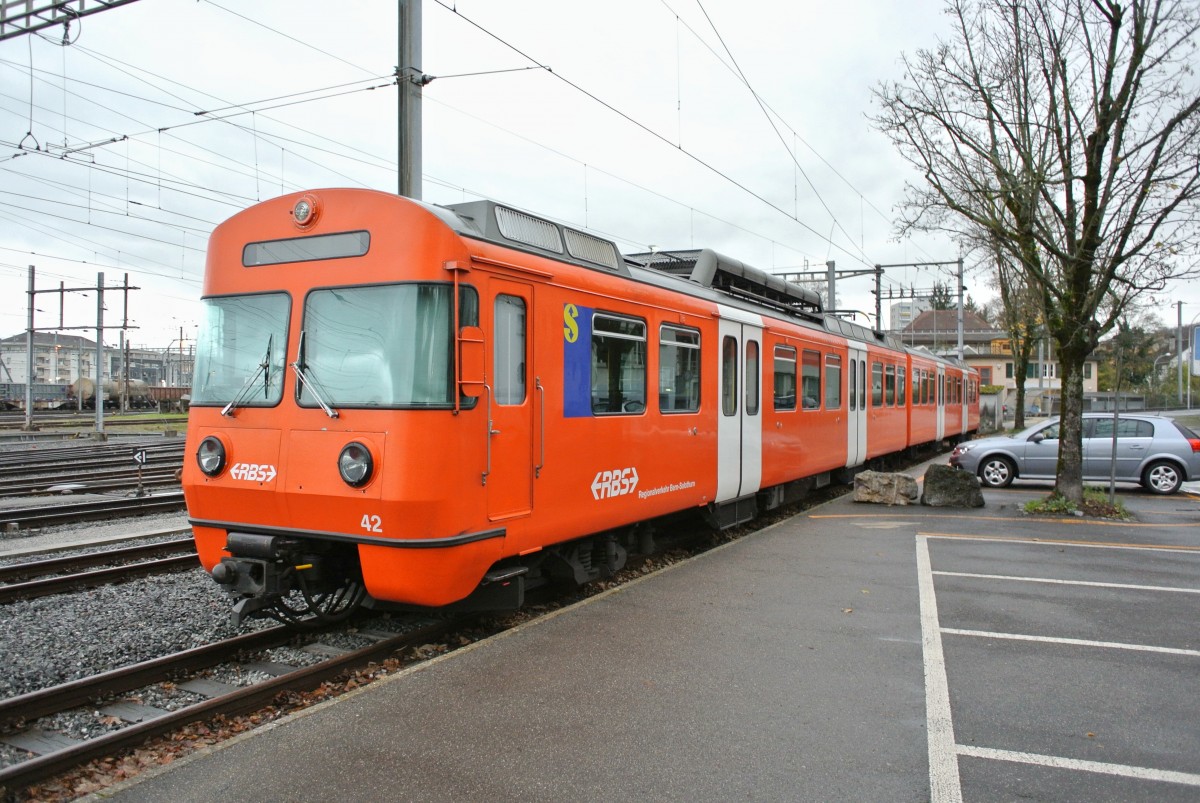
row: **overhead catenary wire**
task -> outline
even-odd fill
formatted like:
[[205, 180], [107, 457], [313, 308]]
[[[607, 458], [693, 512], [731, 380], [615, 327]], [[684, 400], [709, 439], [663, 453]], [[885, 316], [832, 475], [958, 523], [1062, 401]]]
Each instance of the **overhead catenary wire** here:
[[657, 140], [675, 149], [692, 161], [776, 211], [797, 223], [812, 234], [852, 259], [866, 265], [871, 263], [841, 245], [830, 241], [822, 233], [759, 193], [693, 152], [674, 143], [667, 137], [576, 83], [459, 11], [457, 7], [440, 0], [433, 0], [437, 5], [454, 14], [487, 36], [534, 64], [545, 68], [550, 75]]
[[[322, 149], [312, 144], [318, 135], [314, 132], [301, 127], [289, 126], [290, 130], [298, 132], [294, 138], [282, 135], [278, 130], [272, 131], [263, 123], [267, 118], [263, 107], [273, 102], [281, 102], [290, 95], [277, 95], [277, 96], [243, 104], [233, 104], [225, 107], [241, 115], [252, 113], [256, 114], [254, 127], [240, 125], [236, 119], [218, 119], [213, 121], [232, 126], [253, 139], [255, 143], [269, 142], [280, 149], [278, 171], [275, 165], [263, 165], [261, 170], [257, 171], [251, 166], [247, 168], [247, 160], [238, 158], [236, 149], [224, 149], [218, 152], [208, 148], [208, 152], [219, 158], [206, 162], [216, 167], [217, 161], [227, 163], [221, 169], [231, 171], [230, 175], [253, 177], [262, 176], [265, 182], [269, 174], [272, 183], [277, 183], [282, 193], [285, 186], [298, 189], [300, 185], [287, 181], [281, 164], [285, 155], [290, 163], [298, 163], [293, 160], [293, 151], [284, 147], [288, 144], [293, 144], [304, 152], [295, 154], [300, 159], [307, 160], [317, 153], [349, 160], [348, 164], [359, 165], [369, 168], [394, 170], [394, 164], [389, 164], [367, 152], [348, 147], [346, 143], [322, 138], [321, 141], [330, 142], [330, 147]], [[693, 218], [696, 211], [733, 228], [766, 239], [774, 245], [786, 248], [792, 248], [777, 239], [757, 234], [746, 227], [736, 224], [720, 215], [704, 211], [661, 192], [655, 191], [644, 185], [629, 181], [609, 172], [600, 170], [605, 175], [646, 192], [652, 193], [655, 197], [678, 204], [692, 212]], [[145, 119], [140, 122], [143, 128], [130, 127], [135, 137], [144, 139], [151, 136], [155, 138], [176, 136], [185, 132], [174, 130], [174, 126], [165, 126], [161, 129]], [[171, 190], [175, 192], [175, 188], [187, 188], [196, 193], [194, 197], [201, 198], [204, 194], [223, 185], [211, 181], [206, 183], [189, 182], [186, 173], [174, 170], [177, 182]], [[209, 5], [307, 47], [311, 45], [268, 25], [252, 20], [244, 15], [231, 10], [217, 3], [209, 3]], [[122, 175], [121, 166], [111, 164], [89, 165], [76, 163], [98, 176], [104, 174], [115, 176]], [[155, 172], [161, 174], [161, 165], [156, 171], [147, 165], [143, 170], [133, 170], [134, 181], [145, 184], [155, 181]], [[205, 104], [194, 104], [184, 101], [181, 106], [177, 103], [163, 104], [164, 109], [173, 107], [176, 113], [195, 114], [195, 110]], [[614, 106], [610, 106], [599, 98], [567, 81], [567, 85], [589, 97], [592, 101], [600, 103], [625, 118], [637, 124], [632, 118], [623, 114]], [[791, 214], [768, 202], [768, 204], [789, 218], [795, 220], [807, 228], [822, 241], [834, 246], [830, 241], [831, 239], [814, 230], [798, 219], [797, 214]], [[350, 61], [318, 48], [311, 48], [315, 51], [361, 70], [364, 75], [371, 75], [374, 71], [362, 68]], [[732, 181], [736, 186], [743, 186], [738, 182], [733, 180], [720, 170], [688, 154], [688, 156], [724, 179]], [[148, 86], [154, 87], [156, 91], [164, 91], [166, 79], [162, 76], [154, 76], [154, 83], [146, 82]], [[197, 160], [196, 164], [205, 163], [205, 160], [199, 158], [194, 154], [187, 154], [183, 150], [171, 149], [170, 152], [177, 154], [182, 158]], [[230, 192], [225, 195], [234, 205], [247, 197], [244, 193]], [[189, 149], [203, 150], [203, 146], [184, 138], [179, 140]], [[301, 98], [300, 103], [316, 99], [307, 93], [292, 93], [291, 97]], [[321, 156], [316, 156], [314, 163], [326, 170], [331, 166], [327, 157], [322, 164]], [[590, 164], [588, 159], [579, 159], [579, 164], [588, 164], [588, 172], [599, 170], [594, 163]], [[549, 66], [534, 62], [534, 66], [521, 69], [531, 70], [535, 69], [549, 71]], [[363, 183], [360, 179], [347, 176], [344, 180], [355, 185]], [[195, 227], [187, 226], [179, 226], [178, 231], [189, 231], [194, 235], [196, 231]], [[841, 252], [845, 251], [851, 258], [855, 258], [854, 254], [846, 250], [840, 244], [835, 247]], [[463, 182], [446, 182], [445, 186], [459, 187]], [[220, 106], [215, 104], [205, 107], [210, 111], [220, 110]], [[629, 238], [612, 235], [612, 239], [628, 242]], [[762, 200], [761, 195], [752, 191], [747, 187], [743, 187], [754, 196]], [[170, 208], [181, 204], [169, 203], [166, 211], [171, 214]], [[437, 182], [442, 181], [434, 176], [428, 176], [427, 179]], [[133, 159], [131, 164], [142, 165], [147, 164]], [[161, 225], [173, 225], [169, 222], [153, 221]], [[75, 52], [81, 52], [84, 50], [75, 44]], [[393, 82], [381, 83], [382, 86], [392, 86]], [[649, 128], [638, 124], [641, 129], [650, 132]], [[137, 99], [137, 94], [130, 94], [130, 99]], [[65, 83], [67, 69], [61, 77]], [[37, 74], [50, 74], [38, 69]], [[72, 110], [79, 107], [72, 101]], [[71, 85], [76, 86], [75, 79], [71, 79]], [[203, 216], [192, 216], [202, 221]], [[67, 119], [65, 108], [62, 118]], [[190, 87], [184, 91], [195, 92]], [[535, 140], [529, 140], [545, 148]], [[477, 193], [472, 193], [482, 197], [486, 197]], [[164, 131], [172, 132], [164, 135]], [[529, 57], [522, 53], [523, 58]], [[456, 9], [449, 9], [457, 13]], [[312, 74], [319, 74], [318, 70]], [[76, 130], [72, 124], [72, 131]], [[155, 208], [153, 205], [146, 208]], [[551, 72], [556, 77], [561, 77]], [[862, 251], [860, 243], [859, 251]]]

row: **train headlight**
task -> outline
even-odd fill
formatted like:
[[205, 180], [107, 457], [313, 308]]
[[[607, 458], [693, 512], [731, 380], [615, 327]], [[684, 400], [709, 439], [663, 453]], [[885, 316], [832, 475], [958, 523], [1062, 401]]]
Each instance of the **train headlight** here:
[[222, 443], [217, 437], [209, 436], [202, 441], [197, 450], [196, 457], [199, 468], [207, 476], [214, 477], [221, 473], [226, 464], [226, 452]]
[[338, 457], [338, 469], [342, 480], [352, 487], [360, 487], [369, 481], [373, 472], [373, 461], [369, 449], [361, 443], [353, 442], [344, 447]]
[[295, 224], [302, 229], [308, 229], [316, 223], [321, 211], [321, 204], [318, 198], [311, 194], [305, 194], [295, 204], [292, 211]]

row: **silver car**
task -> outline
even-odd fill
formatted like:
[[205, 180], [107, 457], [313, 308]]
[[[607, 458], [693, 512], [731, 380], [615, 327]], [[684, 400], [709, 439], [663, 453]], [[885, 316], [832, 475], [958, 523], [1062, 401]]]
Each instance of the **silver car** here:
[[[1121, 414], [1117, 422], [1116, 457], [1116, 480], [1139, 483], [1149, 491], [1159, 494], [1175, 494], [1183, 482], [1200, 478], [1200, 436], [1171, 419], [1152, 415]], [[962, 443], [955, 448], [950, 458], [950, 464], [978, 475], [985, 486], [1006, 487], [1015, 479], [1055, 479], [1059, 447], [1059, 418], [1052, 418], [1009, 436], [991, 437]], [[1083, 416], [1083, 474], [1085, 480], [1109, 480], [1113, 463], [1113, 415], [1104, 413], [1088, 413]]]

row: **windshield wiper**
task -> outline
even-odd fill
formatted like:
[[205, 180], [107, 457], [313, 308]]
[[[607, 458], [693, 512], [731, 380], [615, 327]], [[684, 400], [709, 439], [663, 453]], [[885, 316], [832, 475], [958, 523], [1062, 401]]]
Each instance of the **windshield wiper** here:
[[318, 403], [323, 411], [331, 418], [338, 418], [338, 411], [325, 402], [318, 390], [315, 378], [308, 378], [303, 367], [305, 331], [301, 330], [296, 360], [290, 364], [304, 390], [308, 391]]
[[233, 412], [248, 395], [259, 375], [264, 375], [264, 398], [269, 399], [270, 389], [270, 365], [273, 348], [273, 333], [269, 337], [265, 354], [255, 373], [247, 379], [238, 393], [221, 411], [222, 416], [232, 416]]

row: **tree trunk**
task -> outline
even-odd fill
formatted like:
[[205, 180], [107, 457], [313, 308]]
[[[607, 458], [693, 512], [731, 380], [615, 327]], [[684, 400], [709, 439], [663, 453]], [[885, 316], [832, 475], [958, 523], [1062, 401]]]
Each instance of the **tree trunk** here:
[[1065, 349], [1060, 346], [1061, 394], [1060, 439], [1055, 492], [1078, 506], [1082, 504], [1083, 498], [1082, 422], [1083, 404], [1083, 366], [1089, 350], [1078, 347]]

